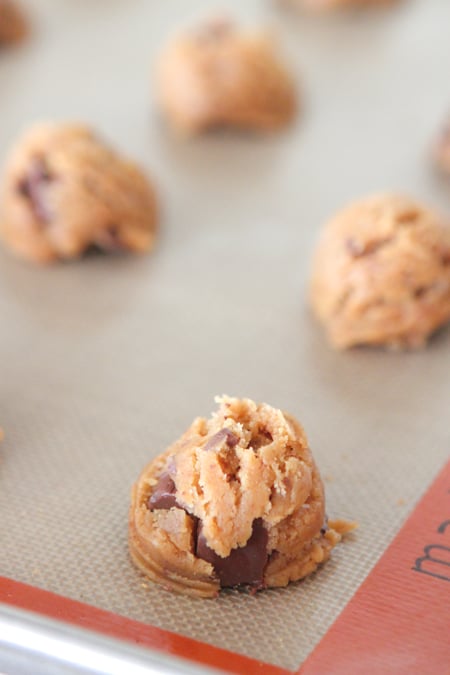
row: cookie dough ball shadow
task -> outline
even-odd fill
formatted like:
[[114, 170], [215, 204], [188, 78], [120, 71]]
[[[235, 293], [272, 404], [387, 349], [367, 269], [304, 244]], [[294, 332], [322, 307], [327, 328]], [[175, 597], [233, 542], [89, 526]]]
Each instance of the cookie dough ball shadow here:
[[243, 183], [273, 168], [278, 148], [282, 151], [283, 137], [290, 139], [289, 129], [295, 125], [298, 114], [299, 85], [278, 57], [276, 45], [270, 35], [260, 30], [241, 30], [229, 20], [217, 18], [202, 23], [193, 29], [182, 32], [169, 41], [155, 64], [153, 75], [155, 97], [154, 116], [161, 131], [156, 141], [164, 144], [163, 149], [175, 162], [190, 171], [194, 162], [197, 175], [203, 180], [214, 180], [218, 175], [223, 181]]
[[282, 160], [284, 152], [283, 139], [271, 137], [260, 138], [244, 133], [237, 133], [224, 130], [193, 139], [181, 140], [166, 132], [165, 124], [162, 119], [157, 119], [162, 129], [157, 141], [172, 171], [183, 172], [187, 180], [204, 185], [207, 192], [208, 186], [220, 183], [245, 187], [262, 178], [270, 177], [276, 170], [278, 161]]
[[[2, 262], [0, 274], [6, 292], [14, 295], [18, 302], [42, 321], [76, 330], [78, 326], [97, 326], [122, 309], [138, 286], [137, 280], [148, 272], [151, 259], [149, 255], [157, 239], [160, 206], [153, 184], [139, 166], [117, 152], [90, 128], [78, 123], [43, 123], [32, 126], [17, 142], [6, 161], [2, 178], [0, 206], [0, 233], [3, 245], [12, 255]], [[28, 267], [23, 263], [13, 259], [13, 255], [36, 265]]]
[[78, 333], [94, 333], [101, 330], [125, 310], [134, 296], [153, 274], [153, 256], [118, 256], [114, 258], [99, 253], [69, 264], [44, 267], [34, 267], [16, 260], [0, 250], [0, 282], [3, 297], [9, 298], [38, 324], [72, 335]]

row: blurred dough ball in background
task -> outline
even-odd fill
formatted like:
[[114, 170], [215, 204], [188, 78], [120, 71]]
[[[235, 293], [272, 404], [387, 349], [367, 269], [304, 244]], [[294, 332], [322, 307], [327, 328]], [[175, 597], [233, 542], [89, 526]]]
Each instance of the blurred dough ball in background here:
[[295, 88], [290, 75], [278, 55], [274, 40], [268, 33], [261, 30], [239, 30], [229, 19], [217, 18], [206, 21], [197, 27], [179, 34], [171, 40], [161, 54], [157, 68], [157, 90], [160, 105], [174, 130], [187, 135], [225, 127], [231, 127], [262, 132], [268, 132], [279, 129], [289, 124], [294, 117], [297, 107]]
[[392, 194], [382, 194], [355, 202], [335, 215], [325, 227], [318, 244], [313, 261], [311, 287], [311, 303], [316, 314], [324, 325], [331, 343], [338, 349], [365, 344], [412, 348], [422, 346], [433, 332], [450, 319], [450, 227], [430, 209], [406, 197]]
[[0, 191], [0, 235], [6, 246], [18, 256], [38, 262], [48, 262], [58, 259], [76, 258], [92, 249], [104, 252], [147, 252], [153, 247], [156, 233], [157, 211], [155, 191], [147, 178], [138, 166], [118, 154], [85, 125], [73, 123], [48, 123], [33, 126], [16, 143], [7, 162]]
[[22, 9], [15, 0], [0, 0], [0, 49], [9, 44], [15, 44], [20, 42], [24, 39], [28, 32], [28, 23]]

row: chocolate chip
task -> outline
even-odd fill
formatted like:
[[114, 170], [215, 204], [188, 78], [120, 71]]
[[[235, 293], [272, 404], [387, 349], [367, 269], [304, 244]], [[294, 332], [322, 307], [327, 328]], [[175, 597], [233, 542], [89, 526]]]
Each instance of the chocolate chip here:
[[430, 290], [431, 286], [420, 286], [415, 289], [413, 293], [415, 298], [419, 299], [426, 295], [426, 293]]
[[354, 258], [359, 258], [365, 256], [372, 255], [392, 241], [392, 237], [387, 237], [372, 241], [362, 242], [356, 239], [350, 237], [345, 239], [345, 247], [348, 253]]
[[181, 508], [176, 500], [176, 487], [174, 481], [168, 473], [164, 472], [160, 477], [156, 486], [148, 501], [147, 505], [150, 510], [157, 509], [169, 509], [173, 507]]
[[120, 237], [120, 231], [117, 225], [112, 224], [97, 233], [94, 244], [96, 248], [103, 252], [105, 251], [110, 252], [122, 251], [126, 249], [126, 247]]
[[253, 524], [252, 535], [244, 547], [233, 549], [228, 557], [223, 558], [218, 555], [207, 545], [203, 530], [202, 521], [198, 523], [196, 556], [212, 564], [223, 588], [248, 584], [259, 588], [263, 586], [263, 580], [264, 570], [268, 560], [267, 546], [268, 540], [268, 533], [261, 519], [256, 519]]
[[50, 172], [44, 159], [40, 157], [35, 157], [30, 163], [28, 170], [24, 178], [20, 182], [18, 186], [19, 193], [29, 201], [32, 210], [37, 220], [44, 224], [48, 224], [51, 220], [51, 213], [48, 204], [46, 193], [48, 186], [54, 179]]
[[257, 450], [264, 446], [269, 444], [273, 442], [273, 437], [271, 433], [266, 430], [262, 429], [252, 438], [249, 445], [253, 450]]
[[213, 435], [205, 445], [204, 448], [205, 451], [209, 451], [219, 445], [224, 441], [230, 448], [234, 448], [238, 444], [239, 440], [238, 436], [237, 436], [227, 428], [223, 428]]
[[352, 238], [347, 238], [345, 241], [345, 246], [349, 254], [353, 257], [358, 257], [364, 254], [364, 245], [359, 241]]

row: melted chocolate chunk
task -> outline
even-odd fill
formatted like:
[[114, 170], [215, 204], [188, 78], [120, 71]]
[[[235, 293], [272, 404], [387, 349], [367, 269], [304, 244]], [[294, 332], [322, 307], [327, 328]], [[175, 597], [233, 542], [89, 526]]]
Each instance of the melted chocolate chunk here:
[[175, 506], [176, 507], [181, 508], [176, 500], [176, 487], [174, 481], [168, 473], [164, 472], [160, 477], [158, 482], [153, 492], [148, 501], [148, 507], [150, 510], [157, 509], [169, 509]]
[[204, 451], [209, 451], [213, 449], [220, 444], [225, 440], [227, 445], [231, 448], [233, 448], [239, 443], [239, 438], [232, 432], [227, 428], [223, 428], [211, 437], [204, 447]]
[[212, 564], [222, 587], [229, 587], [247, 584], [257, 587], [262, 587], [264, 570], [268, 560], [267, 546], [268, 540], [268, 534], [261, 519], [256, 519], [253, 524], [252, 535], [244, 547], [233, 549], [227, 558], [223, 558], [218, 555], [207, 545], [203, 531], [201, 520], [198, 525], [196, 556]]
[[51, 215], [45, 194], [49, 184], [54, 180], [44, 160], [44, 159], [37, 157], [31, 161], [26, 175], [19, 184], [18, 189], [21, 195], [28, 199], [35, 217], [42, 223], [47, 224], [51, 221]]

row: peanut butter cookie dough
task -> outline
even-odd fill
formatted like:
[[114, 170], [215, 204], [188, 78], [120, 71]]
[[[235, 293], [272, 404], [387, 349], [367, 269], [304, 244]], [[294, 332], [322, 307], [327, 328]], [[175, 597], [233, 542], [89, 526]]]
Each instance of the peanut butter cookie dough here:
[[169, 590], [200, 597], [215, 597], [222, 587], [248, 586], [256, 590], [284, 586], [311, 573], [329, 557], [332, 549], [353, 525], [340, 521], [327, 523], [323, 485], [302, 428], [294, 418], [266, 404], [257, 404], [248, 399], [227, 398], [216, 399], [220, 406], [210, 419], [197, 418], [179, 440], [145, 468], [133, 488], [129, 520], [129, 540], [132, 559], [146, 575]]
[[292, 79], [278, 57], [273, 40], [266, 33], [259, 31], [240, 31], [228, 20], [214, 20], [206, 23], [194, 30], [174, 39], [161, 55], [158, 71], [158, 88], [160, 105], [174, 128], [184, 134], [192, 134], [216, 128], [233, 127], [263, 132], [275, 130], [285, 126], [293, 119], [296, 109], [296, 98]]
[[412, 348], [422, 346], [435, 330], [450, 320], [450, 228], [432, 211], [406, 197], [385, 194], [358, 201], [337, 214], [326, 226], [319, 241], [312, 268], [311, 298], [313, 308], [326, 329], [331, 343], [339, 349], [362, 344]]
[[156, 202], [154, 190], [142, 171], [134, 164], [120, 156], [85, 126], [76, 124], [42, 124], [34, 127], [19, 140], [7, 162], [0, 198], [0, 234], [6, 246], [21, 257], [38, 262], [75, 258], [92, 248], [104, 251], [125, 251], [142, 252], [150, 250], [154, 243], [156, 227]]
[[24, 39], [28, 31], [28, 25], [22, 10], [14, 0], [0, 0], [0, 49], [6, 45], [19, 43]]

